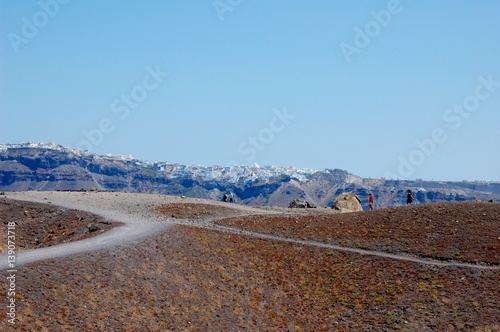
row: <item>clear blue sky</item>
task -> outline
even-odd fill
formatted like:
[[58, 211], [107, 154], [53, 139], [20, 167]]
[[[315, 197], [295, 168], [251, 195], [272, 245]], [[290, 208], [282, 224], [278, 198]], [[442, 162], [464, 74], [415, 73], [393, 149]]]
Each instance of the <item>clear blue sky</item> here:
[[128, 154], [141, 159], [203, 165], [254, 164], [305, 167], [318, 169], [340, 168], [364, 177], [392, 177], [443, 180], [500, 180], [500, 1], [291, 1], [221, 0], [81, 1], [71, 0], [12, 1], [0, 0], [0, 142], [53, 141], [72, 148], [83, 147], [97, 153]]

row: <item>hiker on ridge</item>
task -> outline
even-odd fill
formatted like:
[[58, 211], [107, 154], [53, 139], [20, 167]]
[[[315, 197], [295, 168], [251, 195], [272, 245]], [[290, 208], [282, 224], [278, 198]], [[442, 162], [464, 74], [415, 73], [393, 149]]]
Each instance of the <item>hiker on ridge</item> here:
[[374, 210], [374, 198], [372, 193], [370, 193], [369, 196], [369, 204], [370, 210]]
[[407, 197], [407, 201], [406, 203], [407, 205], [412, 204], [413, 198], [412, 199], [412, 194], [411, 190], [408, 190]]

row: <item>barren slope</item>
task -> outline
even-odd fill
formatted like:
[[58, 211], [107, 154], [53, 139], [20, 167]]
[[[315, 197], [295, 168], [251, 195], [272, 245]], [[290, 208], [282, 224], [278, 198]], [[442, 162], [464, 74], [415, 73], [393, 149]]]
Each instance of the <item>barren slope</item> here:
[[410, 206], [357, 213], [322, 215], [324, 216], [310, 216], [282, 215], [222, 219], [218, 224], [291, 238], [313, 240], [321, 242], [351, 247], [395, 253], [409, 253], [441, 260], [455, 260], [474, 263], [481, 262], [494, 265], [500, 265], [500, 203], [465, 202], [463, 203], [445, 203]]
[[[76, 210], [60, 208], [46, 204], [24, 202], [2, 199], [0, 202], [0, 224], [7, 229], [7, 225], [9, 221], [14, 221], [16, 226], [14, 232], [16, 236], [15, 244], [18, 250], [33, 249], [53, 246], [62, 243], [86, 239], [100, 234], [118, 225], [118, 223], [114, 223], [103, 218], [90, 213]], [[0, 253], [5, 252], [7, 247], [7, 231], [0, 232]]]
[[[366, 330], [379, 331], [397, 330], [414, 331], [500, 331], [500, 276], [498, 267], [483, 268], [450, 266], [446, 267], [330, 249], [313, 244], [341, 239], [345, 245], [383, 242], [384, 246], [373, 246], [378, 250], [410, 247], [411, 254], [422, 254], [424, 248], [407, 243], [414, 237], [401, 232], [401, 225], [426, 225], [421, 228], [414, 227], [415, 245], [429, 233], [418, 230], [433, 226], [433, 232], [445, 238], [447, 227], [440, 228], [429, 219], [441, 214], [473, 218], [459, 234], [473, 229], [472, 235], [482, 238], [480, 232], [497, 233], [499, 229], [495, 205], [468, 205], [469, 214], [463, 215], [455, 205], [431, 206], [433, 214], [419, 216], [420, 221], [413, 220], [413, 210], [424, 213], [420, 206], [366, 214], [338, 215], [322, 209], [296, 212], [289, 210], [258, 210], [217, 202], [182, 200], [154, 195], [98, 194], [79, 196], [51, 194], [50, 199], [68, 204], [73, 200], [93, 211], [118, 211], [133, 218], [184, 224], [169, 227], [133, 242], [63, 258], [30, 263], [19, 268], [17, 279], [17, 324], [9, 330], [64, 331], [358, 331]], [[498, 263], [486, 248], [472, 245], [466, 253], [476, 258], [471, 261]], [[221, 224], [254, 229], [256, 233], [238, 232], [239, 228], [225, 228], [214, 224], [214, 219], [226, 218]], [[279, 235], [284, 240], [257, 238], [262, 231]], [[492, 216], [490, 221], [473, 228], [474, 220], [480, 220], [484, 213]], [[309, 237], [314, 242], [302, 244], [284, 241]], [[449, 255], [443, 244], [441, 258], [457, 260], [462, 258]], [[6, 299], [6, 290], [1, 288], [0, 298]], [[332, 235], [339, 226], [341, 233]], [[378, 228], [369, 221], [377, 220]], [[40, 194], [31, 194], [34, 200]]]

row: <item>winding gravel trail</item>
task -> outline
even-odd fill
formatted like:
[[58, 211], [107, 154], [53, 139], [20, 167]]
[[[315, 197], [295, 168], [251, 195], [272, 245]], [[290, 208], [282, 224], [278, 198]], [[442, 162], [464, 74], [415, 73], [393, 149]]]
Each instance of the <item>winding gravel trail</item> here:
[[[137, 242], [161, 231], [173, 224], [165, 222], [160, 222], [148, 216], [142, 216], [131, 211], [121, 210], [116, 206], [109, 204], [104, 201], [92, 204], [85, 199], [70, 197], [69, 193], [63, 196], [52, 193], [29, 193], [9, 193], [8, 198], [13, 199], [47, 204], [49, 202], [55, 206], [86, 211], [94, 214], [99, 215], [108, 220], [123, 224], [93, 238], [60, 244], [50, 247], [28, 250], [16, 251], [16, 257], [15, 268], [28, 263], [53, 258], [59, 258], [77, 254], [106, 248], [114, 246]], [[7, 253], [0, 254], [0, 270], [8, 270]]]
[[[52, 258], [58, 258], [101, 249], [138, 242], [152, 235], [160, 232], [175, 224], [180, 224], [199, 227], [251, 237], [317, 247], [365, 255], [377, 256], [382, 258], [399, 260], [428, 265], [471, 268], [485, 270], [500, 270], [499, 266], [465, 263], [457, 261], [440, 261], [409, 255], [397, 254], [346, 247], [309, 240], [302, 240], [249, 231], [231, 227], [216, 225], [213, 218], [197, 221], [168, 218], [156, 215], [153, 208], [159, 204], [176, 203], [203, 203], [228, 207], [228, 205], [218, 202], [195, 199], [183, 199], [176, 197], [157, 195], [116, 193], [39, 192], [7, 193], [7, 198], [42, 203], [48, 203], [66, 208], [81, 210], [99, 215], [109, 220], [123, 224], [98, 236], [89, 239], [61, 244], [51, 247], [16, 252], [16, 268], [24, 264]], [[275, 213], [281, 210], [267, 210], [237, 205], [230, 206], [240, 214], [253, 215]], [[2, 271], [8, 270], [7, 253], [0, 254], [0, 267]]]
[[486, 270], [500, 270], [500, 267], [480, 264], [464, 263], [456, 261], [444, 261], [422, 258], [406, 254], [393, 254], [384, 252], [347, 247], [346, 247], [309, 240], [300, 240], [291, 238], [287, 238], [274, 235], [243, 230], [237, 228], [215, 225], [212, 227], [206, 227], [208, 228], [220, 231], [227, 232], [239, 235], [263, 239], [290, 243], [308, 246], [313, 246], [328, 249], [354, 253], [362, 255], [368, 255], [391, 259], [406, 261], [427, 265], [450, 267], [462, 267]]

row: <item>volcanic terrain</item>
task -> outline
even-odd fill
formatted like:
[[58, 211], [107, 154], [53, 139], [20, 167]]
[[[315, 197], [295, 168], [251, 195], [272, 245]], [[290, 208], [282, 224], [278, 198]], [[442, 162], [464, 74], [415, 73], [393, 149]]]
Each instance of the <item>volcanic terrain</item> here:
[[[69, 255], [51, 251], [40, 260], [34, 256], [39, 249], [29, 251], [31, 259], [24, 262], [21, 253], [16, 278], [16, 325], [9, 324], [4, 314], [3, 331], [271, 331], [500, 331], [500, 204], [479, 202], [430, 204], [345, 214], [336, 213], [330, 209], [295, 210], [280, 208], [251, 208], [228, 203], [154, 195], [102, 193], [25, 192], [9, 194], [0, 204], [4, 229], [10, 220], [17, 223], [18, 249], [37, 248], [36, 239], [59, 239], [50, 245], [82, 238], [58, 237], [64, 234], [100, 234], [101, 230], [90, 232], [87, 226], [91, 223], [114, 228], [92, 239], [72, 242], [73, 249], [82, 248], [81, 252]], [[107, 237], [114, 239], [100, 249], [92, 250], [80, 244]], [[141, 227], [132, 228], [124, 235], [118, 229], [142, 224], [152, 232], [134, 235]], [[2, 301], [8, 298], [5, 285], [0, 291]], [[80, 227], [69, 228], [67, 221]], [[46, 201], [53, 204], [33, 204]], [[7, 260], [6, 253], [0, 259]]]

